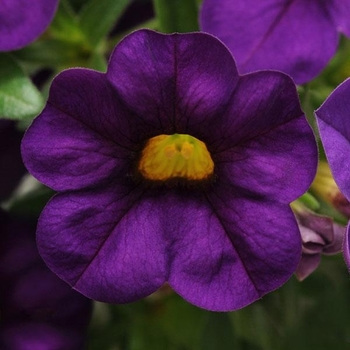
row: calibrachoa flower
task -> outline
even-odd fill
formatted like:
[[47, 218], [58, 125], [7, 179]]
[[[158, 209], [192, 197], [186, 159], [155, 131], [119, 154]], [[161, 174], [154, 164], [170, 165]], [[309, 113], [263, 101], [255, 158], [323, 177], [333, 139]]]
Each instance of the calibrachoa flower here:
[[24, 222], [11, 217], [0, 210], [0, 234], [1, 238], [0, 255], [0, 310], [1, 314], [0, 327], [0, 348], [10, 350], [29, 350], [36, 349], [55, 350], [59, 349], [76, 350], [82, 349], [85, 342], [86, 332], [91, 313], [91, 301], [74, 291], [47, 268], [37, 252], [35, 241], [35, 223]]
[[335, 181], [345, 196], [350, 200], [350, 168], [349, 164], [350, 148], [350, 118], [349, 114], [350, 108], [350, 79], [348, 79], [338, 86], [315, 113], [317, 119], [319, 131], [328, 161], [331, 170]]
[[[315, 113], [317, 120], [321, 138], [329, 164], [331, 170], [335, 181], [346, 198], [350, 201], [350, 168], [349, 164], [350, 150], [350, 98], [350, 79], [348, 79], [338, 86]], [[344, 256], [350, 270], [350, 265], [349, 228], [348, 227], [344, 243]]]
[[0, 13], [0, 51], [7, 51], [19, 49], [29, 44], [42, 34], [52, 20], [58, 4], [59, 0], [33, 0], [29, 1], [25, 0], [1, 0]]
[[339, 39], [340, 33], [350, 36], [350, 0], [332, 0], [328, 1], [314, 0], [310, 1], [305, 0], [204, 0], [201, 15], [201, 25], [202, 29], [219, 37], [231, 50], [237, 62], [238, 67], [241, 73], [245, 73], [261, 69], [275, 69], [283, 71], [291, 75], [298, 84], [307, 82], [315, 77], [325, 68], [331, 57], [335, 54]]
[[48, 102], [44, 110], [27, 131], [22, 144], [22, 154], [29, 171], [41, 181], [59, 192], [47, 205], [39, 220], [37, 236], [40, 253], [50, 268], [83, 294], [101, 301], [123, 303], [133, 301], [151, 294], [167, 281], [176, 292], [193, 304], [212, 310], [233, 310], [244, 306], [283, 284], [295, 271], [301, 255], [300, 234], [289, 204], [307, 189], [315, 174], [317, 154], [314, 136], [300, 108], [295, 86], [289, 77], [279, 72], [261, 72], [239, 77], [231, 54], [221, 42], [205, 33], [163, 35], [152, 31], [142, 30], [129, 35], [114, 50], [106, 74], [86, 69], [70, 69], [58, 75], [52, 85]]

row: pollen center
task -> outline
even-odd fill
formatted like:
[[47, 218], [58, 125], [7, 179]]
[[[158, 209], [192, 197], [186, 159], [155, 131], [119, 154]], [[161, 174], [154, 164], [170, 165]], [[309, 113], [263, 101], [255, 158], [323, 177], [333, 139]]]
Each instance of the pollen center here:
[[173, 178], [182, 178], [190, 180], [203, 180], [208, 178], [213, 174], [214, 164], [210, 154], [206, 146], [203, 142], [196, 138], [186, 134], [180, 134], [166, 135], [162, 134], [149, 139], [142, 152], [140, 160], [138, 165], [138, 169], [144, 178], [149, 180], [164, 181]]

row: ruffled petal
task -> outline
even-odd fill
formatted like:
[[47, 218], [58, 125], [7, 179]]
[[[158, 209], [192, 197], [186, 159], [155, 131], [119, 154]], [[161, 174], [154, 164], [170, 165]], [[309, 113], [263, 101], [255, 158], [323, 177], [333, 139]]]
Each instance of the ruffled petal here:
[[107, 74], [109, 80], [132, 111], [136, 112], [145, 129], [149, 130], [149, 135], [180, 133], [187, 133], [189, 126], [196, 126], [194, 136], [198, 137], [203, 130], [211, 129], [208, 121], [214, 120], [218, 123], [218, 118], [227, 107], [238, 79], [237, 71], [231, 54], [223, 44], [208, 34], [198, 33], [166, 35], [147, 30], [141, 30], [126, 37], [116, 48], [111, 57]]
[[277, 1], [273, 0], [240, 0], [236, 1], [228, 0], [204, 0], [201, 15], [201, 26], [202, 30], [216, 35], [228, 46], [236, 60], [239, 71], [245, 73], [263, 69], [276, 69], [285, 72], [293, 77], [297, 84], [303, 84], [318, 75], [335, 53], [338, 41], [337, 28], [322, 1], [288, 0]]
[[218, 126], [216, 130], [212, 130], [212, 138], [214, 142], [208, 145], [212, 149], [218, 180], [231, 183], [233, 192], [244, 191], [255, 195], [277, 200], [283, 203], [289, 203], [304, 193], [310, 185], [316, 173], [317, 161], [317, 147], [313, 133], [300, 108], [294, 84], [290, 78], [283, 74], [276, 72], [260, 72], [243, 76], [233, 96], [232, 106], [226, 114], [226, 122]]
[[347, 80], [338, 86], [315, 113], [317, 120], [321, 138], [325, 151], [334, 179], [341, 190], [348, 200], [350, 199], [350, 167], [348, 166], [349, 162], [350, 146], [350, 125], [349, 121], [350, 103], [350, 79]]
[[116, 177], [122, 177], [130, 172], [129, 165], [134, 143], [130, 138], [127, 113], [119, 102], [117, 97], [106, 80], [104, 74], [86, 69], [70, 69], [57, 76], [52, 85], [48, 102], [43, 112], [34, 121], [26, 133], [22, 143], [22, 155], [25, 164], [30, 173], [43, 183], [58, 191], [78, 189], [102, 183]]
[[58, 0], [34, 0], [30, 1], [24, 0], [2, 0], [0, 8], [0, 51], [6, 51], [18, 49], [27, 45], [41, 35], [52, 20], [58, 4]]
[[180, 238], [172, 244], [172, 261], [169, 282], [173, 289], [184, 298], [195, 305], [211, 310], [220, 311], [236, 310], [245, 306], [282, 285], [294, 272], [298, 264], [301, 253], [301, 245], [300, 234], [294, 217], [289, 207], [271, 203], [264, 203], [252, 200], [235, 198], [227, 195], [226, 188], [208, 194], [205, 200], [199, 201], [198, 196], [196, 201], [182, 203], [180, 211], [183, 219], [181, 227], [174, 233]]
[[51, 269], [81, 293], [96, 300], [121, 303], [133, 301], [146, 296], [157, 290], [165, 282], [167, 273], [165, 245], [163, 241], [159, 220], [160, 205], [142, 199], [144, 190], [124, 187], [115, 183], [108, 187], [104, 187], [97, 190], [63, 194], [59, 194], [52, 199], [44, 210], [39, 220], [37, 234], [38, 248], [41, 255]]

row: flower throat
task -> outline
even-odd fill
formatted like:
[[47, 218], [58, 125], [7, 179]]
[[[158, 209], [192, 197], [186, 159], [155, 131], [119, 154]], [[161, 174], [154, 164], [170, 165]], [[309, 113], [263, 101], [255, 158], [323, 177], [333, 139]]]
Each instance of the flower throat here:
[[138, 170], [145, 179], [156, 181], [164, 181], [176, 178], [185, 179], [191, 181], [196, 181], [205, 180], [212, 176], [214, 169], [214, 163], [206, 146], [203, 142], [196, 138], [186, 134], [178, 134], [168, 135], [162, 134], [149, 139], [142, 151], [138, 166]]

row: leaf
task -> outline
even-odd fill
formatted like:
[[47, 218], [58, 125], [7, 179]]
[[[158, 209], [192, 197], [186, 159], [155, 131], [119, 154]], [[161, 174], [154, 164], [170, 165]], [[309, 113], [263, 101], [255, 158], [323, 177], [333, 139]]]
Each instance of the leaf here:
[[94, 52], [93, 52], [88, 63], [90, 68], [103, 72], [106, 72], [107, 70], [107, 62], [105, 56], [101, 53], [97, 51], [96, 51]]
[[83, 43], [85, 39], [80, 27], [77, 15], [74, 12], [70, 5], [67, 1], [61, 0], [57, 11], [54, 19], [49, 28], [50, 37], [56, 39], [60, 40], [63, 42], [67, 42], [79, 44]]
[[159, 27], [160, 31], [167, 33], [178, 32], [189, 32], [198, 30], [198, 6], [196, 0], [154, 0], [154, 7], [157, 17], [159, 21]]
[[86, 37], [86, 39], [93, 47], [97, 46], [110, 31], [131, 2], [131, 0], [90, 0], [81, 10], [79, 19], [81, 28]]
[[17, 62], [8, 54], [2, 53], [0, 56], [0, 117], [15, 119], [19, 120], [36, 116], [40, 112], [43, 107], [44, 103], [42, 96], [35, 86], [27, 76]]
[[76, 44], [67, 42], [63, 42], [59, 40], [55, 39], [50, 39], [52, 40], [38, 41], [34, 42], [33, 44], [15, 52], [15, 57], [22, 61], [33, 65], [53, 67], [58, 67], [58, 69], [66, 68], [67, 67], [78, 66], [82, 64], [79, 60], [79, 52]]
[[13, 214], [23, 217], [30, 218], [38, 218], [40, 214], [44, 207], [50, 199], [55, 193], [55, 192], [48, 188], [41, 185], [39, 188], [33, 190], [18, 198], [14, 198], [9, 205], [9, 211]]

